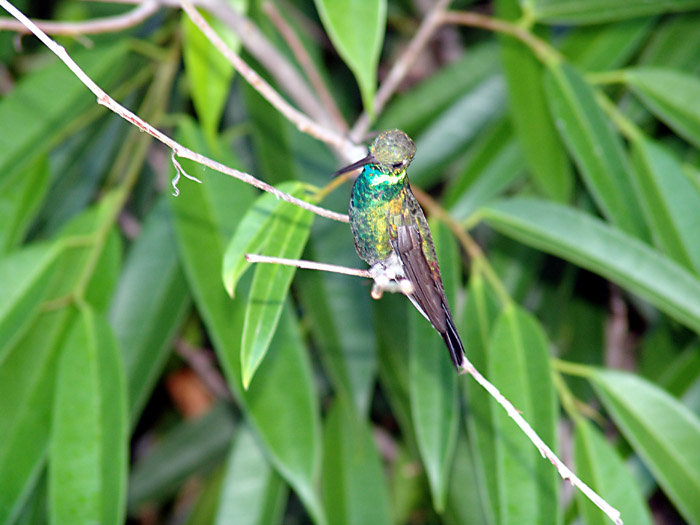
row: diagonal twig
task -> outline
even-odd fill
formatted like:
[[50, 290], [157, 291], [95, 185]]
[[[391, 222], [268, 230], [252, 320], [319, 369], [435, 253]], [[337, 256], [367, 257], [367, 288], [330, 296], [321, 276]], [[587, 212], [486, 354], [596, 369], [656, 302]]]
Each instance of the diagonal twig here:
[[326, 127], [319, 125], [307, 116], [290, 105], [263, 79], [239, 57], [236, 53], [232, 51], [197, 11], [189, 0], [181, 0], [182, 7], [193, 22], [217, 49], [251, 85], [255, 89], [283, 115], [301, 131], [330, 145], [344, 156], [353, 157], [352, 153], [358, 148], [348, 138]]
[[[159, 0], [146, 0], [135, 8], [123, 14], [77, 22], [60, 22], [44, 20], [35, 20], [34, 22], [40, 29], [48, 34], [68, 36], [117, 32], [134, 26], [142, 22], [154, 14], [159, 8]], [[5, 30], [15, 31], [26, 34], [31, 31], [17, 19], [9, 18], [0, 18], [0, 31]]]
[[348, 131], [348, 127], [339, 109], [320, 74], [318, 70], [315, 66], [302, 42], [294, 30], [286, 21], [273, 2], [267, 1], [263, 5], [263, 9], [274, 25], [285, 40], [299, 63], [317, 95], [333, 122], [335, 128], [345, 133]]
[[247, 183], [272, 194], [281, 199], [325, 217], [341, 222], [348, 222], [348, 216], [306, 202], [281, 191], [249, 174], [233, 169], [185, 147], [157, 129], [118, 103], [105, 92], [79, 67], [62, 46], [58, 44], [53, 40], [7, 0], [0, 0], [0, 5], [23, 24], [53, 52], [60, 60], [64, 62], [82, 83], [96, 95], [98, 104], [103, 105], [169, 147], [179, 158], [186, 158]]

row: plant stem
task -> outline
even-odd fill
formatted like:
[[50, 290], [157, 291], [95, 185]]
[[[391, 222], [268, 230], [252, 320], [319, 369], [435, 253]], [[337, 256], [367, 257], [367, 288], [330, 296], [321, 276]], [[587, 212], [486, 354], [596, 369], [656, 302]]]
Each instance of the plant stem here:
[[442, 22], [480, 28], [512, 36], [527, 45], [543, 63], [548, 64], [557, 63], [563, 60], [561, 55], [558, 51], [545, 41], [537, 37], [526, 28], [521, 25], [508, 22], [501, 19], [491, 17], [472, 12], [465, 12], [449, 11], [442, 14]]
[[555, 369], [565, 374], [590, 379], [594, 372], [594, 368], [592, 366], [569, 362], [559, 359], [553, 359], [552, 363]]

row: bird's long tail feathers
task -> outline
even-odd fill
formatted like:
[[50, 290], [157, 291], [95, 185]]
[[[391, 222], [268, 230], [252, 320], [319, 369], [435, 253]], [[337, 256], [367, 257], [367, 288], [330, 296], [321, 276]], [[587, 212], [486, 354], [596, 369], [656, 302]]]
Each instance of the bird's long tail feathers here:
[[446, 323], [446, 330], [441, 335], [449, 351], [452, 361], [458, 372], [462, 373], [464, 372], [465, 360], [464, 348], [460, 337], [457, 331], [450, 314], [447, 312]]

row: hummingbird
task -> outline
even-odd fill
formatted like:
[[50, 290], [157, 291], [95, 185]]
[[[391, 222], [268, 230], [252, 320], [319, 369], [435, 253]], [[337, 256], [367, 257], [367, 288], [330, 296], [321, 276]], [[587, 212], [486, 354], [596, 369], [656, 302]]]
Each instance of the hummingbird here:
[[361, 168], [361, 172], [354, 182], [349, 203], [349, 219], [357, 254], [369, 265], [374, 284], [371, 296], [378, 300], [384, 290], [404, 293], [421, 314], [428, 320], [444, 340], [452, 361], [458, 372], [465, 372], [464, 347], [455, 326], [445, 294], [431, 233], [423, 211], [413, 194], [408, 180], [407, 169], [417, 150], [410, 136], [397, 129], [383, 132], [374, 139], [366, 157], [338, 171], [335, 176]]

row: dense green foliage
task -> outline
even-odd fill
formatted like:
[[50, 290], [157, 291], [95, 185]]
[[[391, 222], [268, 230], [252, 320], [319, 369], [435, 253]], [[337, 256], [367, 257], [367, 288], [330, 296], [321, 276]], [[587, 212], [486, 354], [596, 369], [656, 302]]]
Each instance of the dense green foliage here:
[[[441, 338], [401, 295], [371, 300], [366, 279], [245, 261], [246, 252], [360, 267], [347, 224], [328, 220], [188, 160], [181, 167], [202, 184], [181, 177], [176, 198], [170, 184], [177, 173], [167, 148], [103, 108], [57, 57], [27, 36], [15, 47], [12, 32], [1, 32], [0, 42], [0, 523], [117, 524], [132, 520], [202, 524], [338, 523], [603, 524], [610, 520], [578, 492], [570, 499], [557, 472], [473, 378], [456, 375]], [[417, 7], [431, 2], [302, 0], [275, 2], [236, 0], [229, 3], [255, 23], [272, 47], [251, 46], [228, 16], [206, 15], [224, 40], [289, 100], [340, 134], [366, 109], [374, 130], [401, 128], [414, 138], [418, 151], [408, 177], [438, 202], [426, 204], [446, 290], [471, 362], [494, 383], [553, 450], [574, 452], [566, 463], [633, 525], [652, 523], [652, 511], [667, 523], [700, 521], [700, 0], [539, 0], [453, 1], [453, 11], [487, 14], [502, 22], [493, 33], [492, 18], [451, 19], [434, 34], [385, 108], [371, 109], [379, 87], [428, 14]], [[325, 144], [302, 133], [242, 79], [182, 11], [162, 6], [135, 27], [77, 38], [56, 37], [93, 80], [124, 105], [184, 145], [307, 201], [344, 213], [350, 185], [323, 191], [341, 162]], [[30, 15], [86, 21], [127, 12], [134, 6], [57, 0]], [[294, 70], [312, 98], [294, 99], [295, 84], [274, 65]], [[280, 35], [278, 16], [306, 50], [302, 56]], [[318, 91], [318, 81], [325, 85], [337, 110]]]

